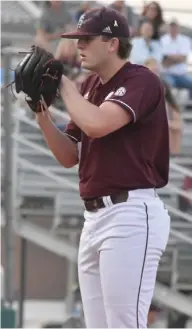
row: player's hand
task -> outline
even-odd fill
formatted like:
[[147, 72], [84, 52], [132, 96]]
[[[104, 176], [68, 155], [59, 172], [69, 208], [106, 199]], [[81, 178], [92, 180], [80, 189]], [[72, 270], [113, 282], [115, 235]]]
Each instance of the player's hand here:
[[26, 100], [31, 109], [35, 112], [40, 112], [47, 109], [53, 102], [58, 93], [58, 89], [60, 84], [63, 71], [63, 67], [60, 61], [55, 59], [52, 54], [39, 47], [32, 46], [30, 51], [18, 65], [15, 70], [15, 85], [17, 93], [24, 92], [26, 95]]

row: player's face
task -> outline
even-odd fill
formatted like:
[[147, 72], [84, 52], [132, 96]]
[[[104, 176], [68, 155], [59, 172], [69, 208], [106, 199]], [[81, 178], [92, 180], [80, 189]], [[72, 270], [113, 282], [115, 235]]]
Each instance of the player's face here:
[[171, 35], [176, 36], [179, 32], [179, 26], [177, 24], [173, 23], [174, 24], [170, 24], [169, 29]]
[[143, 38], [151, 39], [150, 38], [152, 37], [153, 33], [153, 28], [152, 24], [148, 22], [144, 22], [141, 27], [140, 29], [140, 33]]
[[82, 67], [88, 70], [97, 71], [103, 68], [108, 61], [108, 57], [110, 52], [109, 47], [109, 43], [104, 41], [103, 40], [101, 36], [96, 36], [98, 37], [86, 37], [82, 39], [78, 40], [77, 45], [79, 52], [80, 56], [81, 64]]

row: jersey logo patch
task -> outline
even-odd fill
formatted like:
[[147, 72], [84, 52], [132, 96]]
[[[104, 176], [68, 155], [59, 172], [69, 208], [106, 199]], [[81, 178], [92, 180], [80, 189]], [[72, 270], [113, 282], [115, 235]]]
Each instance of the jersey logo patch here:
[[124, 87], [120, 87], [119, 90], [118, 88], [114, 94], [116, 96], [124, 96], [126, 92], [126, 89]]

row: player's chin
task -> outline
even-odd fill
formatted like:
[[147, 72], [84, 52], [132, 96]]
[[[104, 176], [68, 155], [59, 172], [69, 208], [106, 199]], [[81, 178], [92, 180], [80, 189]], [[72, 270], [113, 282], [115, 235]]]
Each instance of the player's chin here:
[[88, 62], [86, 61], [82, 61], [81, 63], [81, 67], [85, 69], [90, 70], [92, 69], [92, 65]]

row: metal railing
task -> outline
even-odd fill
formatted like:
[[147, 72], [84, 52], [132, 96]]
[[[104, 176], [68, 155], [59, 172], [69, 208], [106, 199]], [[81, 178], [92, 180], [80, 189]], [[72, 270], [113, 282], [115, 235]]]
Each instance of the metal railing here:
[[29, 0], [27, 1], [22, 1], [18, 0], [18, 1], [23, 8], [34, 18], [36, 19], [40, 18], [41, 14], [42, 14], [42, 10], [33, 3], [34, 2]]
[[170, 169], [172, 169], [189, 177], [192, 177], [192, 171], [188, 169], [183, 167], [180, 165], [175, 163], [174, 160], [171, 160], [170, 163]]

